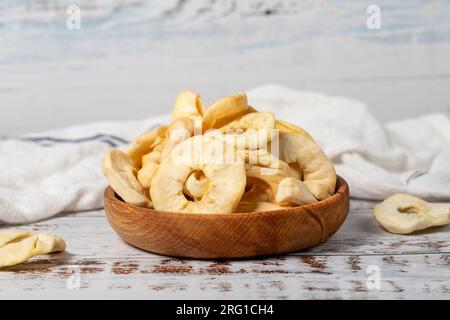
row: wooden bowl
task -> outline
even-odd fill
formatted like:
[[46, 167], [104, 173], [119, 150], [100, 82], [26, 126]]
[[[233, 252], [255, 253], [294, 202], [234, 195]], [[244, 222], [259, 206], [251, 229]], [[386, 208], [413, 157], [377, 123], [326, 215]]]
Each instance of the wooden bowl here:
[[105, 212], [110, 224], [123, 240], [134, 246], [147, 251], [169, 256], [208, 259], [242, 258], [258, 256], [266, 256], [293, 252], [303, 249], [312, 247], [323, 242], [338, 230], [343, 223], [348, 213], [349, 207], [349, 192], [348, 185], [342, 178], [338, 177], [336, 189], [336, 193], [331, 197], [318, 203], [281, 210], [262, 212], [218, 214], [199, 214], [163, 212], [127, 204], [117, 197], [114, 191], [109, 186], [105, 191]]

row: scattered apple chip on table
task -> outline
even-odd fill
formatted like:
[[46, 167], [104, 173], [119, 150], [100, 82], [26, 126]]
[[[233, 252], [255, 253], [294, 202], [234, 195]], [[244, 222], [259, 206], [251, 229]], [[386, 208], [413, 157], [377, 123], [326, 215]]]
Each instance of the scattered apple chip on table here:
[[431, 203], [409, 194], [395, 194], [374, 207], [374, 216], [376, 220], [383, 228], [392, 233], [399, 234], [407, 234], [435, 226], [445, 225], [450, 223], [450, 203]]
[[35, 256], [64, 251], [66, 247], [65, 241], [61, 238], [48, 232], [42, 232], [36, 233], [14, 228], [10, 229], [0, 230], [0, 268], [16, 265], [24, 262]]

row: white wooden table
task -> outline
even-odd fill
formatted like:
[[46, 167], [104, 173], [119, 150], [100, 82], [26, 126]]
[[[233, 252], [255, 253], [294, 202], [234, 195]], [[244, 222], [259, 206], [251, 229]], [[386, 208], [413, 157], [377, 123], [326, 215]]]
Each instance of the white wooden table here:
[[[64, 299], [75, 298], [174, 299], [364, 299], [404, 299], [409, 298], [432, 299], [450, 299], [450, 247], [449, 236], [450, 226], [436, 228], [415, 235], [403, 236], [389, 234], [380, 228], [373, 218], [371, 210], [374, 203], [352, 200], [350, 213], [343, 227], [328, 241], [310, 250], [272, 258], [235, 261], [204, 261], [177, 259], [146, 253], [123, 242], [110, 227], [102, 210], [90, 212], [61, 215], [55, 218], [27, 226], [31, 230], [49, 230], [65, 238], [68, 244], [67, 252], [35, 258], [24, 264], [0, 270], [0, 299], [11, 298], [41, 299], [50, 298]], [[379, 274], [379, 287], [377, 288], [377, 274]]]

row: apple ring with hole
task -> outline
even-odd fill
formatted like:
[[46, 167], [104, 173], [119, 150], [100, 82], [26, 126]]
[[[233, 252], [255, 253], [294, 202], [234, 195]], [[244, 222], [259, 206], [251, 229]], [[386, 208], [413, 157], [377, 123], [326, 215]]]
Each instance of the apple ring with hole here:
[[159, 126], [158, 127], [137, 137], [125, 151], [127, 155], [131, 158], [136, 168], [139, 169], [142, 167], [142, 157], [150, 152], [156, 146], [162, 142], [165, 138], [166, 133], [168, 126]]
[[[277, 191], [278, 183], [286, 177], [291, 177], [298, 178], [299, 174], [286, 163], [277, 158], [264, 149], [258, 150], [237, 150], [235, 156], [242, 156], [245, 160], [245, 164], [247, 179], [246, 190], [243, 196], [243, 200], [254, 201], [273, 201]], [[191, 174], [186, 181], [183, 192], [193, 198], [197, 198], [201, 197], [205, 189], [205, 181], [198, 179], [196, 175]]]
[[[246, 181], [244, 159], [238, 157], [234, 162], [230, 161], [236, 153], [233, 147], [218, 139], [206, 136], [195, 136], [184, 141], [175, 147], [167, 158], [163, 159], [151, 181], [150, 193], [154, 208], [163, 211], [198, 213], [231, 213], [236, 208], [245, 189]], [[182, 192], [189, 176], [196, 170], [203, 173], [207, 182], [206, 190], [200, 199], [190, 199]], [[231, 157], [228, 153], [234, 153]]]
[[277, 193], [278, 185], [284, 178], [289, 177], [299, 178], [297, 171], [292, 168], [286, 163], [275, 156], [265, 149], [261, 149], [257, 150], [238, 150], [238, 152], [242, 154], [245, 159], [247, 180], [246, 191], [243, 196], [243, 201], [264, 202], [275, 202], [275, 194]]
[[287, 177], [299, 178], [297, 171], [293, 170], [288, 164], [274, 156], [267, 149], [260, 149], [258, 150], [238, 150], [238, 153], [244, 157], [245, 161], [246, 174], [247, 178], [246, 190], [244, 193], [242, 200], [246, 201], [263, 202], [274, 202], [279, 183]]
[[165, 139], [160, 143], [154, 147], [152, 151], [142, 157], [142, 166], [137, 175], [138, 180], [144, 188], [149, 188], [151, 184], [151, 180], [159, 165], [161, 159], [165, 158], [176, 145], [192, 136], [194, 133], [194, 124], [192, 119], [185, 117], [179, 117], [172, 121], [167, 130]]
[[333, 195], [335, 190], [336, 182], [336, 174], [334, 166], [323, 151], [306, 131], [298, 127], [277, 119], [277, 128], [280, 130], [279, 135], [279, 151], [280, 159], [290, 164], [296, 163], [302, 172], [303, 178], [303, 182], [315, 197], [319, 200], [323, 200]]
[[450, 203], [431, 203], [414, 196], [407, 194], [395, 194], [374, 207], [374, 215], [375, 219], [383, 228], [392, 233], [399, 234], [407, 234], [434, 226], [440, 226], [450, 223]]

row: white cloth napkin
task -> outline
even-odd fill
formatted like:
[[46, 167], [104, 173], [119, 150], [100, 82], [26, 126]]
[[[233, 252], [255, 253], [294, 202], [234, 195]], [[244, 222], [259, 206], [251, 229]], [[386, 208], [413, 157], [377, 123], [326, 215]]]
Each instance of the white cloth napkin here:
[[431, 200], [441, 200], [450, 199], [450, 119], [444, 114], [435, 113], [412, 119], [391, 122], [385, 125], [376, 120], [364, 104], [356, 100], [340, 97], [332, 97], [310, 92], [301, 92], [278, 86], [270, 85], [252, 90], [248, 95], [250, 103], [259, 109], [272, 111], [280, 118], [297, 124], [306, 129], [322, 147], [331, 160], [335, 163], [337, 172], [349, 183], [352, 197], [367, 199], [380, 200], [398, 192], [410, 193]]
[[101, 122], [35, 134], [31, 134], [18, 138], [12, 138], [0, 140], [0, 223], [19, 224], [27, 223], [47, 218], [61, 212], [70, 212], [96, 209], [103, 207], [103, 192], [107, 184], [101, 169], [102, 157], [110, 147], [121, 147], [141, 133], [155, 126], [169, 121], [169, 117], [165, 116], [144, 121], [126, 122]]
[[[270, 85], [251, 90], [248, 94], [250, 104], [261, 111], [273, 111], [277, 117], [297, 124], [307, 129], [336, 165], [337, 172], [349, 182], [352, 197], [380, 200], [397, 192], [411, 193], [430, 200], [441, 200], [450, 199], [450, 119], [442, 114], [432, 114], [417, 118], [392, 122], [384, 125], [377, 121], [362, 102], [340, 97], [331, 97], [316, 93], [295, 91], [281, 86]], [[103, 191], [106, 186], [101, 170], [101, 159], [106, 150], [114, 146], [120, 147], [141, 133], [159, 124], [169, 122], [169, 115], [135, 122], [100, 122], [14, 138], [0, 139], [0, 222], [16, 224], [26, 223], [50, 217], [60, 212], [89, 210], [103, 207]]]

